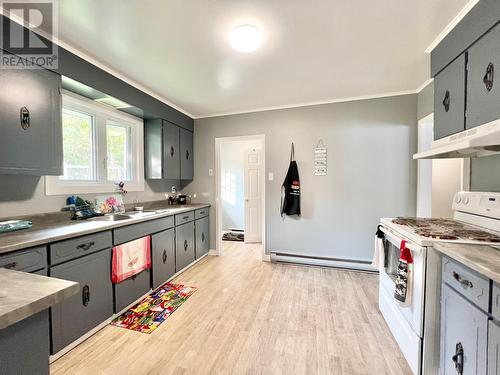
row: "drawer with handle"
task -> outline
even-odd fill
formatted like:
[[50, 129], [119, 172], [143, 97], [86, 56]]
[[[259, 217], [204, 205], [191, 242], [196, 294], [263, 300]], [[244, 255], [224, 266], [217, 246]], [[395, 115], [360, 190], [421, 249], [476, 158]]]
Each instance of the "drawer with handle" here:
[[194, 211], [189, 211], [191, 212], [187, 212], [180, 214], [175, 215], [175, 224], [176, 226], [193, 221], [194, 219]]
[[114, 244], [116, 245], [125, 243], [148, 235], [155, 233], [174, 227], [174, 220], [172, 216], [169, 216], [158, 219], [143, 222], [118, 228], [113, 231], [114, 235]]
[[488, 312], [489, 298], [489, 280], [472, 270], [457, 262], [445, 257], [443, 260], [443, 281], [461, 294], [472, 303], [476, 305], [484, 311]]
[[112, 238], [111, 231], [105, 231], [58, 242], [50, 245], [50, 264], [55, 265], [82, 256], [93, 253], [97, 251], [112, 247]]
[[195, 210], [195, 219], [199, 219], [205, 217], [209, 215], [209, 209], [207, 206], [206, 208], [200, 209]]
[[34, 272], [46, 268], [47, 264], [47, 250], [45, 246], [41, 246], [34, 248], [8, 253], [0, 257], [0, 267], [17, 271], [30, 272]]

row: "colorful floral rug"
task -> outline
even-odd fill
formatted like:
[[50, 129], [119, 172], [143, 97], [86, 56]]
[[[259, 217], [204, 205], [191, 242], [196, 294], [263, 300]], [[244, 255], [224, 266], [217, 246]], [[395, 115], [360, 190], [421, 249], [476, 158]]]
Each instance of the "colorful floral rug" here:
[[150, 334], [161, 324], [181, 305], [197, 290], [197, 288], [178, 284], [167, 283], [147, 296], [141, 301], [118, 317], [113, 320], [110, 324], [116, 326], [121, 327], [140, 332]]

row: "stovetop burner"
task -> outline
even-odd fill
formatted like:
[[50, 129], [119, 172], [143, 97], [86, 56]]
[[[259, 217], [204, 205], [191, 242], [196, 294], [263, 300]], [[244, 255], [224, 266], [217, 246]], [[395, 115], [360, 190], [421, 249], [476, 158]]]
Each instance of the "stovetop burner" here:
[[500, 237], [493, 233], [481, 230], [477, 228], [459, 221], [448, 219], [414, 218], [402, 218], [400, 217], [392, 220], [393, 223], [409, 227], [418, 235], [428, 238], [440, 240], [455, 241], [470, 241], [490, 243], [500, 243]]

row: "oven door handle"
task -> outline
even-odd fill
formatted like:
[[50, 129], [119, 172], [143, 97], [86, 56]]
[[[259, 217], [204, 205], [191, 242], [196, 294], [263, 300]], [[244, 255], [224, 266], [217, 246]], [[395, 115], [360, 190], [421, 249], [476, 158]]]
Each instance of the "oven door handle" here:
[[[382, 226], [381, 225], [380, 229], [385, 235], [388, 240], [394, 244], [397, 244], [398, 249], [400, 245], [402, 240], [404, 240], [409, 241], [404, 238], [405, 237], [396, 236], [393, 232], [386, 228]], [[416, 245], [410, 242], [406, 242], [406, 247], [413, 252], [420, 254], [422, 253], [424, 248]]]

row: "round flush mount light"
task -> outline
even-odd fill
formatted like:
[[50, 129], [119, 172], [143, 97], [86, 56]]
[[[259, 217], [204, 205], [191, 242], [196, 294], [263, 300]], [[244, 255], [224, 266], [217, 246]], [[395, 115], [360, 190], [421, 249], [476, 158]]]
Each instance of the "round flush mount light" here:
[[252, 25], [239, 25], [234, 28], [231, 32], [230, 39], [230, 44], [232, 48], [240, 52], [248, 53], [253, 52], [260, 48], [262, 44], [262, 35], [259, 29]]

